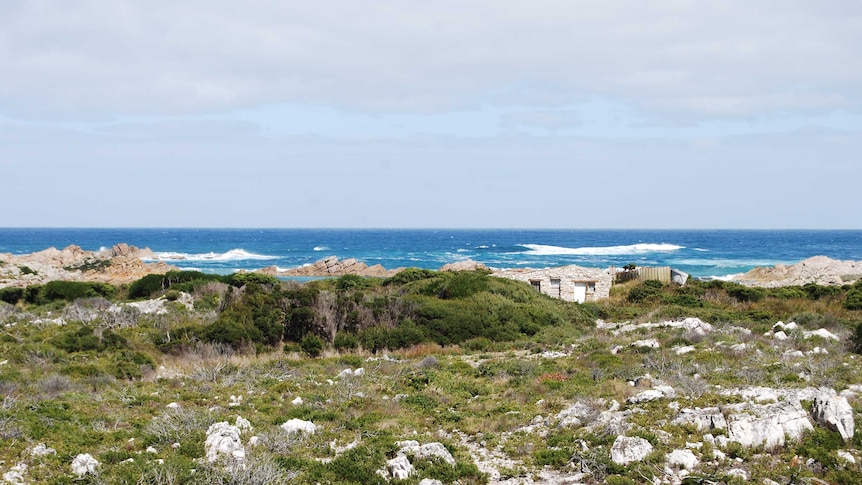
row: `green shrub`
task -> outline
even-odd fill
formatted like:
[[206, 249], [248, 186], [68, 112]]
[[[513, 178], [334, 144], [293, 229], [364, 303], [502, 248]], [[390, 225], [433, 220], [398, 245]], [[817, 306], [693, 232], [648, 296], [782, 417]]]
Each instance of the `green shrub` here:
[[408, 268], [399, 272], [394, 276], [384, 279], [382, 283], [385, 286], [394, 285], [399, 286], [412, 282], [430, 278], [438, 273], [429, 269], [412, 268]]
[[763, 288], [749, 287], [738, 284], [728, 284], [725, 288], [729, 296], [730, 296], [741, 302], [756, 302], [761, 300], [766, 294], [766, 290], [762, 289]]
[[157, 293], [164, 290], [166, 287], [165, 277], [161, 274], [149, 274], [130, 284], [128, 291], [128, 297], [131, 299], [148, 298]]
[[40, 288], [33, 303], [40, 304], [45, 304], [56, 301], [66, 301], [70, 302], [78, 299], [100, 297], [111, 299], [116, 295], [116, 287], [105, 283], [85, 282], [63, 281], [50, 281]]
[[276, 277], [259, 273], [233, 273], [227, 277], [225, 282], [235, 287], [242, 287], [252, 283], [263, 286], [275, 287], [280, 286], [280, 282]]
[[301, 347], [302, 351], [311, 357], [317, 357], [323, 352], [325, 345], [323, 339], [315, 335], [309, 334], [304, 337], [301, 342]]
[[660, 281], [654, 280], [646, 280], [631, 289], [627, 295], [627, 299], [629, 302], [638, 303], [654, 299], [660, 295], [663, 287], [663, 285]]
[[359, 341], [355, 335], [351, 333], [343, 332], [339, 332], [336, 336], [333, 343], [334, 348], [340, 351], [356, 349], [359, 345]]
[[68, 326], [48, 340], [52, 345], [67, 352], [101, 351], [115, 349], [121, 349], [127, 347], [127, 342], [124, 338], [110, 330], [103, 330], [100, 336], [96, 335], [93, 327], [85, 325], [77, 327], [69, 324]]
[[848, 291], [846, 299], [844, 303], [844, 307], [849, 310], [862, 310], [862, 288], [857, 288], [855, 287], [849, 291]]
[[15, 305], [24, 298], [24, 288], [14, 287], [9, 287], [0, 289], [0, 301]]
[[572, 456], [572, 451], [567, 449], [543, 449], [537, 451], [534, 455], [534, 462], [539, 466], [549, 466], [556, 469], [560, 469], [568, 463]]
[[370, 278], [365, 278], [358, 275], [349, 274], [339, 277], [336, 281], [336, 289], [341, 291], [366, 288], [372, 285], [374, 280]]

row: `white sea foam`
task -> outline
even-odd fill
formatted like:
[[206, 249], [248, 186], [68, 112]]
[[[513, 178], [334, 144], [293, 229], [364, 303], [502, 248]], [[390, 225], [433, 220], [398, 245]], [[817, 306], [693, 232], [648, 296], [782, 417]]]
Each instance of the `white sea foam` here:
[[530, 250], [526, 254], [533, 255], [574, 255], [597, 256], [622, 255], [644, 254], [654, 252], [670, 252], [685, 248], [682, 246], [664, 243], [657, 244], [645, 243], [631, 245], [599, 247], [588, 247], [572, 248], [556, 246], [532, 244], [526, 244], [520, 245]]
[[316, 246], [312, 249], [315, 251], [324, 251], [329, 250], [331, 249], [327, 246]]
[[732, 274], [720, 276], [709, 276], [704, 278], [704, 279], [709, 280], [734, 281], [737, 277], [741, 276], [745, 273], [735, 273], [737, 274]]
[[236, 248], [223, 253], [217, 253], [213, 252], [200, 254], [196, 254], [173, 252], [160, 252], [156, 253], [156, 260], [168, 260], [173, 261], [177, 260], [186, 261], [227, 261], [250, 260], [263, 260], [278, 259], [278, 256], [270, 256], [251, 253], [240, 248]]
[[671, 265], [692, 266], [703, 266], [723, 268], [742, 268], [760, 266], [773, 266], [784, 263], [783, 261], [767, 260], [755, 260], [733, 259], [708, 259], [689, 258], [685, 259], [675, 259], [669, 262]]

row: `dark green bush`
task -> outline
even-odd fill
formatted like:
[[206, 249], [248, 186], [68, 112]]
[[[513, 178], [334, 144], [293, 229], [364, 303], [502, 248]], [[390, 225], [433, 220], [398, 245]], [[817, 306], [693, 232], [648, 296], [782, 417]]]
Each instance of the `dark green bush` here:
[[841, 291], [838, 287], [818, 285], [814, 283], [808, 283], [799, 288], [806, 293], [809, 299], [814, 300], [818, 300], [823, 297], [837, 294]]
[[263, 286], [268, 286], [273, 287], [280, 286], [280, 282], [276, 277], [267, 275], [260, 273], [233, 273], [226, 278], [225, 282], [235, 287], [242, 287], [252, 283]]
[[323, 352], [325, 345], [323, 339], [315, 335], [309, 334], [302, 339], [301, 344], [302, 351], [311, 357], [317, 357]]
[[34, 286], [28, 287], [25, 293], [25, 300], [30, 299], [27, 303], [41, 304], [45, 304], [57, 301], [72, 301], [83, 298], [88, 298], [101, 297], [110, 299], [116, 296], [116, 287], [105, 283], [65, 281], [51, 281], [38, 288]]
[[844, 303], [844, 307], [849, 310], [862, 310], [862, 288], [854, 288], [847, 292], [847, 297]]
[[357, 348], [359, 344], [359, 340], [357, 338], [354, 334], [346, 332], [339, 332], [336, 336], [333, 343], [334, 348], [340, 351], [347, 350], [352, 350]]
[[729, 296], [730, 296], [741, 302], [756, 302], [761, 300], [766, 294], [766, 290], [761, 288], [744, 286], [744, 285], [730, 283], [732, 284], [726, 284], [725, 289]]
[[336, 289], [341, 291], [366, 288], [373, 285], [375, 280], [370, 278], [365, 278], [358, 275], [349, 274], [339, 277], [336, 281]]
[[646, 280], [631, 289], [628, 294], [627, 299], [629, 302], [638, 303], [657, 298], [661, 293], [663, 285], [660, 281], [654, 280]]
[[100, 335], [96, 335], [93, 327], [86, 325], [75, 326], [70, 324], [48, 340], [52, 345], [67, 352], [103, 351], [108, 350], [125, 348], [128, 344], [124, 338], [110, 330], [102, 330]]
[[394, 285], [399, 286], [412, 282], [430, 278], [438, 273], [429, 269], [412, 268], [408, 268], [399, 272], [394, 276], [384, 279], [382, 283], [385, 286]]
[[24, 288], [14, 287], [9, 287], [0, 289], [0, 301], [2, 301], [11, 304], [16, 304], [24, 298]]
[[166, 288], [165, 275], [159, 274], [149, 274], [130, 284], [128, 291], [128, 297], [131, 299], [148, 298], [165, 289]]

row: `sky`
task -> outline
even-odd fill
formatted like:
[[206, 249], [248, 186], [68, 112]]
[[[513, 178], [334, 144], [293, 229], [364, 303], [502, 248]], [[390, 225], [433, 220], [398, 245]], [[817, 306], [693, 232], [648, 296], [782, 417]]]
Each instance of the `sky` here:
[[0, 11], [0, 203], [1, 227], [93, 227], [650, 228], [861, 229], [862, 215], [862, 3], [857, 0], [782, 1], [586, 0], [437, 0], [225, 1], [1, 0]]

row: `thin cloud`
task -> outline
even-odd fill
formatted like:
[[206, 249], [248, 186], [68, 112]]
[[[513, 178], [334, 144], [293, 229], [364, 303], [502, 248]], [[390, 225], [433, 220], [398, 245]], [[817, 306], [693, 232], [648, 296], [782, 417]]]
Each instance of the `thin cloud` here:
[[857, 46], [862, 45], [862, 9], [856, 1], [810, 2], [799, 1], [651, 2], [537, 0], [527, 4], [513, 0], [415, 3], [374, 0], [359, 3], [345, 0], [317, 3], [264, 0], [242, 5], [222, 0], [117, 2], [51, 0], [5, 3], [0, 20], [0, 113], [23, 119], [109, 119], [119, 116], [168, 116], [226, 112], [274, 103], [307, 103], [366, 113], [437, 113], [475, 108], [485, 103], [517, 99], [523, 109], [559, 109], [595, 96], [622, 100], [651, 117], [708, 119], [782, 115], [799, 109], [819, 113], [838, 109], [859, 111], [862, 70]]

